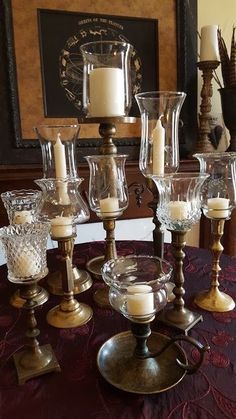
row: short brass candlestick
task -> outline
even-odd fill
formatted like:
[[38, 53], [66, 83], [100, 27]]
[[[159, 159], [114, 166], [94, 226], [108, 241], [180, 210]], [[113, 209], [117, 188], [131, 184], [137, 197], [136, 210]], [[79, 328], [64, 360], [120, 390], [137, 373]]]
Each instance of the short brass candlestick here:
[[222, 312], [226, 312], [234, 309], [235, 305], [234, 300], [230, 296], [219, 290], [219, 274], [221, 270], [219, 262], [220, 261], [220, 257], [224, 249], [221, 243], [221, 238], [224, 232], [225, 219], [211, 219], [211, 226], [212, 242], [211, 249], [213, 257], [212, 265], [211, 278], [211, 288], [203, 292], [196, 296], [194, 302], [200, 307], [208, 311]]
[[14, 360], [17, 371], [19, 384], [24, 384], [29, 379], [53, 371], [60, 371], [60, 367], [53, 351], [51, 345], [47, 344], [40, 347], [37, 338], [40, 333], [39, 329], [37, 327], [37, 322], [35, 317], [34, 310], [38, 305], [34, 299], [37, 294], [37, 289], [34, 284], [30, 284], [21, 289], [21, 298], [23, 298], [25, 302], [23, 308], [27, 310], [27, 330], [26, 335], [28, 342], [24, 350], [14, 355]]
[[203, 152], [205, 153], [214, 151], [214, 148], [210, 142], [209, 135], [211, 131], [209, 123], [211, 107], [211, 98], [213, 93], [212, 86], [213, 71], [219, 66], [220, 62], [218, 61], [202, 61], [197, 64], [199, 69], [202, 71], [203, 83], [201, 94], [202, 102], [201, 100], [200, 110], [201, 112], [199, 116], [199, 137], [196, 146], [196, 152]]
[[166, 324], [182, 331], [187, 335], [189, 330], [197, 323], [203, 320], [202, 316], [190, 310], [185, 307], [184, 296], [185, 292], [184, 285], [185, 280], [183, 270], [183, 261], [185, 257], [185, 254], [183, 250], [186, 244], [185, 238], [188, 230], [183, 231], [171, 230], [172, 237], [172, 241], [173, 253], [175, 260], [175, 269], [174, 280], [175, 286], [172, 292], [175, 296], [173, 303], [169, 308], [168, 305], [158, 318], [162, 322]]
[[93, 312], [91, 308], [87, 305], [83, 303], [79, 303], [74, 297], [73, 289], [74, 289], [72, 266], [72, 262], [71, 257], [74, 244], [74, 234], [73, 236], [64, 238], [51, 238], [58, 241], [58, 248], [61, 258], [60, 263], [60, 267], [62, 275], [62, 285], [64, 293], [63, 298], [60, 304], [49, 311], [47, 315], [47, 320], [49, 324], [55, 327], [62, 328], [68, 328], [77, 327], [86, 323], [91, 319]]

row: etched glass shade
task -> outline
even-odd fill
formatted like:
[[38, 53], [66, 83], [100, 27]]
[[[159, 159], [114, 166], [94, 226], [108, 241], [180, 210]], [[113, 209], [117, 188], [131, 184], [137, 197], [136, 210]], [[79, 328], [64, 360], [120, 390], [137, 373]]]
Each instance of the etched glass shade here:
[[35, 221], [37, 217], [38, 212], [40, 211], [40, 207], [42, 203], [42, 192], [38, 190], [28, 189], [17, 190], [7, 191], [1, 194], [1, 198], [3, 202], [8, 215], [9, 223], [12, 224], [22, 224], [26, 222], [30, 223]]

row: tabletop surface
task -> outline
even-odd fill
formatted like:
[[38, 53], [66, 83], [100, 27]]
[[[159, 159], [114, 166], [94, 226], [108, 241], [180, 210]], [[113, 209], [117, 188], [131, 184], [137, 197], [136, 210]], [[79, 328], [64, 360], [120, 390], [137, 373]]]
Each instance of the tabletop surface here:
[[[178, 419], [236, 418], [236, 310], [225, 313], [206, 312], [194, 306], [193, 298], [196, 293], [210, 287], [211, 251], [186, 246], [184, 264], [185, 286], [185, 306], [203, 314], [203, 321], [192, 328], [191, 335], [205, 345], [209, 344], [211, 348], [198, 372], [192, 375], [186, 375], [180, 383], [166, 392], [149, 395], [127, 393], [117, 389], [106, 382], [98, 371], [96, 360], [98, 351], [104, 342], [118, 333], [129, 329], [129, 322], [120, 314], [111, 309], [98, 308], [93, 300], [94, 291], [103, 284], [96, 280], [90, 289], [76, 296], [77, 300], [89, 304], [93, 309], [93, 317], [86, 325], [71, 329], [59, 329], [46, 324], [46, 313], [62, 300], [60, 296], [51, 296], [43, 306], [36, 308], [36, 316], [40, 333], [39, 340], [41, 344], [50, 343], [61, 366], [61, 372], [53, 372], [30, 380], [20, 387], [17, 383], [17, 378], [12, 355], [24, 346], [25, 311], [11, 306], [8, 301], [16, 286], [7, 281], [7, 269], [5, 265], [0, 267], [1, 276], [0, 287], [0, 413], [0, 419], [129, 419]], [[222, 255], [220, 261], [222, 270], [220, 276], [221, 288], [236, 300], [236, 258]], [[103, 254], [104, 242], [95, 242], [76, 245], [74, 252], [74, 263], [81, 268], [92, 258]], [[153, 255], [153, 246], [152, 242], [128, 241], [119, 241], [117, 245], [118, 255], [139, 254]], [[56, 250], [48, 250], [48, 266], [51, 273], [57, 269], [58, 254]], [[169, 328], [161, 326], [157, 317], [151, 325], [152, 330], [171, 335], [175, 332]], [[186, 349], [189, 361], [196, 361], [198, 356], [197, 351], [192, 348]], [[165, 259], [173, 263], [171, 244], [165, 246]], [[43, 279], [42, 286], [47, 283]]]

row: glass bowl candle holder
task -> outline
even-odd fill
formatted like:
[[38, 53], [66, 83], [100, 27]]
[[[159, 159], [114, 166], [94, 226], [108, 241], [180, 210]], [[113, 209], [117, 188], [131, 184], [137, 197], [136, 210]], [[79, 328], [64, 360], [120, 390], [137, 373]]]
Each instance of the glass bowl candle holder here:
[[43, 224], [35, 223], [31, 224], [27, 223], [20, 225], [13, 225], [6, 227], [0, 228], [0, 237], [6, 257], [7, 263], [9, 281], [21, 285], [21, 297], [25, 302], [22, 308], [26, 309], [28, 314], [27, 323], [28, 328], [26, 334], [27, 340], [27, 344], [24, 350], [14, 355], [15, 364], [17, 371], [19, 384], [23, 384], [27, 380], [33, 377], [38, 376], [51, 371], [60, 371], [59, 365], [52, 350], [50, 345], [39, 346], [37, 338], [39, 334], [35, 317], [34, 310], [37, 305], [35, 298], [37, 294], [36, 285], [38, 281], [46, 276], [48, 272], [46, 252], [47, 252], [47, 240], [50, 224]]
[[[204, 347], [198, 342], [185, 336], [178, 336], [172, 339], [159, 333], [151, 332], [150, 323], [155, 318], [155, 314], [164, 308], [167, 302], [167, 294], [166, 285], [171, 277], [172, 267], [168, 262], [155, 256], [135, 255], [131, 255], [107, 261], [103, 266], [102, 271], [103, 279], [110, 288], [109, 295], [112, 307], [130, 320], [131, 330], [117, 334], [103, 344], [98, 353], [97, 362], [100, 373], [109, 383], [122, 390], [134, 393], [146, 394], [162, 392], [176, 385], [184, 377], [187, 372], [192, 373], [198, 369], [204, 357], [204, 353], [208, 347]], [[176, 342], [183, 341], [188, 342], [195, 346], [200, 353], [200, 361], [194, 365], [189, 365], [185, 353]]]
[[76, 153], [76, 143], [79, 136], [80, 125], [40, 125], [34, 128], [40, 143], [42, 153], [43, 173], [43, 178], [77, 178], [78, 176], [77, 172]]
[[186, 254], [183, 251], [186, 243], [185, 238], [187, 232], [191, 229], [192, 225], [198, 222], [201, 216], [201, 189], [203, 184], [209, 176], [209, 174], [200, 173], [178, 173], [174, 174], [161, 176], [153, 176], [153, 179], [157, 186], [160, 198], [159, 205], [157, 209], [157, 216], [160, 222], [171, 232], [173, 253], [175, 260], [175, 273], [174, 278], [175, 286], [173, 290], [175, 297], [173, 304], [166, 308], [160, 317], [160, 320], [175, 328], [179, 329], [187, 334], [190, 329], [198, 322], [202, 320], [202, 316], [197, 313], [193, 312], [186, 308], [183, 297], [185, 293], [184, 286], [183, 260]]
[[220, 257], [224, 249], [221, 243], [221, 239], [224, 233], [224, 227], [226, 219], [230, 219], [232, 211], [236, 205], [236, 152], [226, 152], [224, 153], [198, 153], [194, 155], [200, 162], [200, 171], [209, 173], [209, 177], [204, 184], [201, 193], [202, 207], [204, 215], [210, 220], [211, 226], [211, 234], [212, 238], [211, 249], [213, 258], [212, 262], [211, 283], [210, 289], [202, 292], [195, 297], [195, 303], [200, 307], [209, 311], [222, 312], [226, 312], [234, 309], [235, 305], [234, 299], [219, 289], [220, 284], [219, 280], [220, 270]]
[[[0, 195], [7, 213], [10, 224], [19, 224], [32, 223], [37, 221], [37, 217], [41, 207], [42, 203], [42, 192], [38, 190], [30, 189], [22, 189], [18, 190], [13, 190], [4, 192]], [[37, 293], [34, 298], [35, 300], [40, 305], [47, 301], [48, 297], [48, 293], [46, 289], [36, 284]], [[9, 303], [15, 307], [19, 308], [23, 306], [25, 302], [20, 296], [20, 289], [17, 289], [11, 297]]]
[[84, 62], [83, 75], [83, 110], [87, 117], [116, 117], [128, 115], [132, 103], [131, 84], [131, 55], [134, 48], [129, 43], [114, 41], [97, 41], [84, 44], [80, 48]]

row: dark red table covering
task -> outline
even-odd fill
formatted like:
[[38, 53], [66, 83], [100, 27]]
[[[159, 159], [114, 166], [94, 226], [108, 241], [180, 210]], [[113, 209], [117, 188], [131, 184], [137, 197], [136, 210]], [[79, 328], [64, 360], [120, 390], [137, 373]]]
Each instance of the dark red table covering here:
[[[161, 394], [149, 395], [137, 395], [123, 392], [106, 383], [97, 369], [96, 358], [98, 350], [106, 340], [117, 333], [129, 329], [129, 322], [120, 314], [112, 310], [97, 308], [92, 298], [94, 291], [101, 284], [96, 281], [91, 289], [77, 296], [78, 300], [86, 303], [93, 307], [94, 313], [92, 320], [86, 325], [72, 329], [58, 329], [48, 325], [45, 320], [47, 311], [60, 301], [60, 297], [51, 296], [48, 302], [35, 311], [41, 333], [39, 338], [40, 344], [51, 343], [61, 367], [61, 373], [52, 373], [30, 380], [22, 386], [18, 385], [12, 355], [24, 345], [25, 320], [24, 311], [9, 306], [9, 298], [15, 287], [6, 280], [6, 265], [0, 267], [1, 276], [0, 287], [0, 352], [1, 356], [0, 373], [0, 419], [7, 419], [139, 419], [216, 418], [236, 418], [236, 310], [226, 313], [209, 313], [194, 307], [193, 298], [196, 292], [208, 288], [210, 284], [209, 276], [211, 269], [211, 252], [206, 250], [186, 247], [184, 265], [186, 295], [185, 296], [186, 305], [202, 313], [205, 320], [192, 330], [191, 335], [203, 343], [209, 343], [211, 350], [207, 355], [203, 365], [196, 374], [187, 376], [175, 387]], [[222, 254], [221, 261], [221, 288], [236, 299], [236, 259]], [[81, 269], [88, 260], [103, 253], [103, 242], [93, 242], [75, 246], [74, 261]], [[151, 242], [129, 241], [117, 242], [118, 255], [137, 254], [153, 254], [153, 246]], [[56, 270], [57, 260], [56, 251], [48, 251], [48, 266], [51, 271]], [[169, 329], [163, 329], [156, 318], [152, 325], [152, 330], [159, 331], [169, 334], [174, 333]], [[173, 261], [170, 244], [165, 246], [165, 259]], [[187, 349], [189, 360], [196, 360], [197, 354], [193, 348]]]

